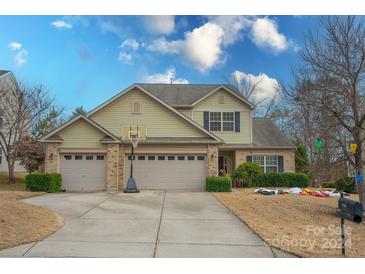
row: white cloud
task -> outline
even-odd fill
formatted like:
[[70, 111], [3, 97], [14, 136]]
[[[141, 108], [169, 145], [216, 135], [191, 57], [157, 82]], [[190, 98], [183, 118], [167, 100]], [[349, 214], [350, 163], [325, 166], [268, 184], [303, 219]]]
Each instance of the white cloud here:
[[224, 32], [222, 28], [215, 24], [209, 22], [204, 25], [200, 27], [195, 29], [191, 32], [186, 33], [185, 38], [184, 54], [187, 59], [201, 72], [205, 72], [218, 64], [224, 60], [222, 47], [222, 41]]
[[139, 43], [134, 39], [129, 38], [129, 39], [124, 40], [120, 46], [120, 48], [135, 50], [137, 50], [139, 47]]
[[228, 55], [226, 49], [230, 46], [238, 41], [243, 39], [245, 34], [251, 33], [250, 38], [258, 47], [264, 48], [268, 48], [276, 54], [281, 52], [294, 44], [287, 40], [285, 36], [278, 31], [278, 27], [275, 21], [267, 17], [243, 16], [207, 16], [208, 22], [190, 31], [186, 32], [183, 39], [175, 40], [168, 40], [164, 37], [154, 40], [147, 46], [147, 50], [169, 55], [179, 55], [186, 64], [193, 67], [202, 73], [206, 73], [213, 68], [225, 62]]
[[246, 16], [232, 16], [220, 15], [218, 16], [209, 16], [209, 22], [219, 25], [223, 30], [224, 31], [223, 38], [223, 45], [226, 46], [230, 45], [234, 43], [239, 40], [243, 39], [244, 33], [242, 32], [252, 24], [252, 17]]
[[174, 16], [170, 15], [163, 15], [159, 16], [147, 16], [145, 21], [146, 25], [150, 32], [158, 34], [168, 35], [174, 32], [175, 28], [175, 20]]
[[13, 57], [16, 68], [21, 66], [27, 62], [28, 51], [27, 50], [23, 48], [22, 44], [18, 42], [10, 42], [8, 46], [11, 51], [14, 51], [14, 57]]
[[19, 50], [22, 48], [22, 44], [18, 42], [10, 42], [8, 46], [10, 50], [14, 51]]
[[290, 43], [289, 42], [284, 35], [278, 32], [278, 27], [276, 22], [268, 17], [258, 18], [253, 22], [251, 32], [251, 38], [254, 43], [259, 47], [263, 48], [267, 48], [271, 50], [277, 54], [282, 52], [288, 48]]
[[277, 94], [282, 90], [277, 80], [266, 75], [266, 74], [262, 73], [256, 76], [252, 74], [244, 72], [237, 70], [232, 73], [233, 78], [239, 87], [244, 86], [256, 86], [252, 95], [252, 98], [247, 98], [255, 103], [269, 100], [273, 98]]
[[15, 64], [18, 68], [19, 67], [26, 63], [27, 59], [26, 59], [28, 55], [28, 51], [24, 49], [21, 49], [16, 55], [15, 53], [14, 60]]
[[143, 78], [143, 82], [150, 83], [165, 83], [170, 84], [171, 82], [171, 78], [173, 79], [173, 83], [176, 84], [188, 84], [189, 82], [188, 80], [181, 78], [175, 78], [176, 75], [175, 68], [168, 68], [165, 73], [157, 74], [145, 75]]
[[123, 51], [122, 51], [119, 53], [118, 60], [126, 64], [131, 64], [133, 60], [133, 56], [130, 54]]
[[57, 20], [59, 21], [55, 21], [50, 24], [58, 29], [71, 29], [72, 27], [72, 25], [71, 24], [66, 22], [62, 20]]
[[184, 41], [180, 40], [167, 41], [165, 37], [163, 37], [152, 41], [152, 43], [151, 44], [147, 46], [147, 49], [151, 51], [155, 51], [159, 52], [163, 54], [177, 54], [182, 50]]
[[213, 67], [225, 61], [222, 47], [224, 31], [221, 27], [215, 24], [209, 22], [190, 32], [186, 32], [184, 40], [179, 40], [167, 41], [164, 37], [153, 41], [147, 48], [149, 51], [156, 51], [165, 54], [181, 54], [186, 63], [193, 65], [198, 70], [203, 73], [208, 71]]

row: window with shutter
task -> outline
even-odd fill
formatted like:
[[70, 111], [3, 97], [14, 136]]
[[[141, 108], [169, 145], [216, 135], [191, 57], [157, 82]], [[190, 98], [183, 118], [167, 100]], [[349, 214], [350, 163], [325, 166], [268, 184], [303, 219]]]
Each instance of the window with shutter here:
[[204, 115], [203, 120], [204, 118], [203, 124], [204, 122], [204, 129], [209, 130], [210, 130], [209, 125], [209, 112], [207, 111], [205, 111], [203, 115]]
[[240, 132], [240, 112], [235, 112], [235, 118], [234, 116], [235, 122], [235, 132]]
[[280, 167], [280, 162], [282, 158], [282, 156], [272, 155], [253, 155], [252, 158], [252, 162], [257, 163], [262, 169], [265, 173], [270, 173], [283, 172], [283, 168], [282, 164]]

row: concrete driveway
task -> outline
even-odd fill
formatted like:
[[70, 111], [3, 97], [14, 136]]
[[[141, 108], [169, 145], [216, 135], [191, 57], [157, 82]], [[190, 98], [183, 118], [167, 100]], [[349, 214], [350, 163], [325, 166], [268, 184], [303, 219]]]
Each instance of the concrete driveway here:
[[25, 202], [49, 208], [67, 217], [65, 226], [55, 233], [42, 241], [0, 251], [0, 256], [13, 257], [160, 257], [291, 257], [291, 255], [269, 247], [254, 233], [235, 216], [215, 199], [210, 193], [204, 192], [158, 191], [143, 191], [138, 194], [110, 193], [97, 193], [79, 194], [73, 193], [49, 194], [24, 200]]

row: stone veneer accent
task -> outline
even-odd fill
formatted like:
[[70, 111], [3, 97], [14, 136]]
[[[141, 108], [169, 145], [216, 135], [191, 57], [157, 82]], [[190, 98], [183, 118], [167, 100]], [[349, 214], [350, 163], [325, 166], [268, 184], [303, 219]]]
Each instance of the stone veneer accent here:
[[218, 145], [214, 144], [208, 144], [207, 161], [208, 169], [207, 176], [217, 176], [218, 174]]
[[45, 172], [48, 173], [58, 173], [59, 171], [59, 153], [58, 149], [60, 144], [48, 143], [46, 147], [45, 166]]
[[124, 145], [120, 145], [119, 148], [119, 175], [118, 190], [121, 191], [126, 187], [125, 184], [124, 180], [125, 176], [124, 171], [125, 173], [124, 169], [125, 157]]
[[284, 156], [284, 172], [295, 172], [295, 154], [293, 149], [267, 149], [269, 150], [261, 149], [248, 149], [244, 150], [236, 150], [235, 153], [235, 163], [236, 167], [245, 162], [246, 162], [246, 156], [249, 155], [280, 155]]
[[118, 175], [119, 167], [118, 169], [119, 153], [119, 144], [108, 144], [107, 147], [107, 154], [106, 159], [107, 157], [106, 168], [106, 187], [107, 191], [117, 191], [118, 189], [118, 184], [119, 178], [118, 180]]

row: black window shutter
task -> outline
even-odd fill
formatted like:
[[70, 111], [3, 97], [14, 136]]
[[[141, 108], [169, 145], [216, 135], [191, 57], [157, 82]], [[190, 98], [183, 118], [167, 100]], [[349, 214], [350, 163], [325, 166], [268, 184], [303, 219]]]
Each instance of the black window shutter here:
[[278, 172], [283, 173], [284, 171], [284, 157], [282, 156], [278, 156]]
[[209, 130], [209, 113], [210, 112], [206, 111], [204, 113], [204, 119], [203, 117], [204, 121], [204, 129]]
[[247, 155], [246, 158], [246, 162], [252, 162], [252, 156], [251, 155]]
[[235, 112], [235, 132], [240, 132], [240, 112]]

